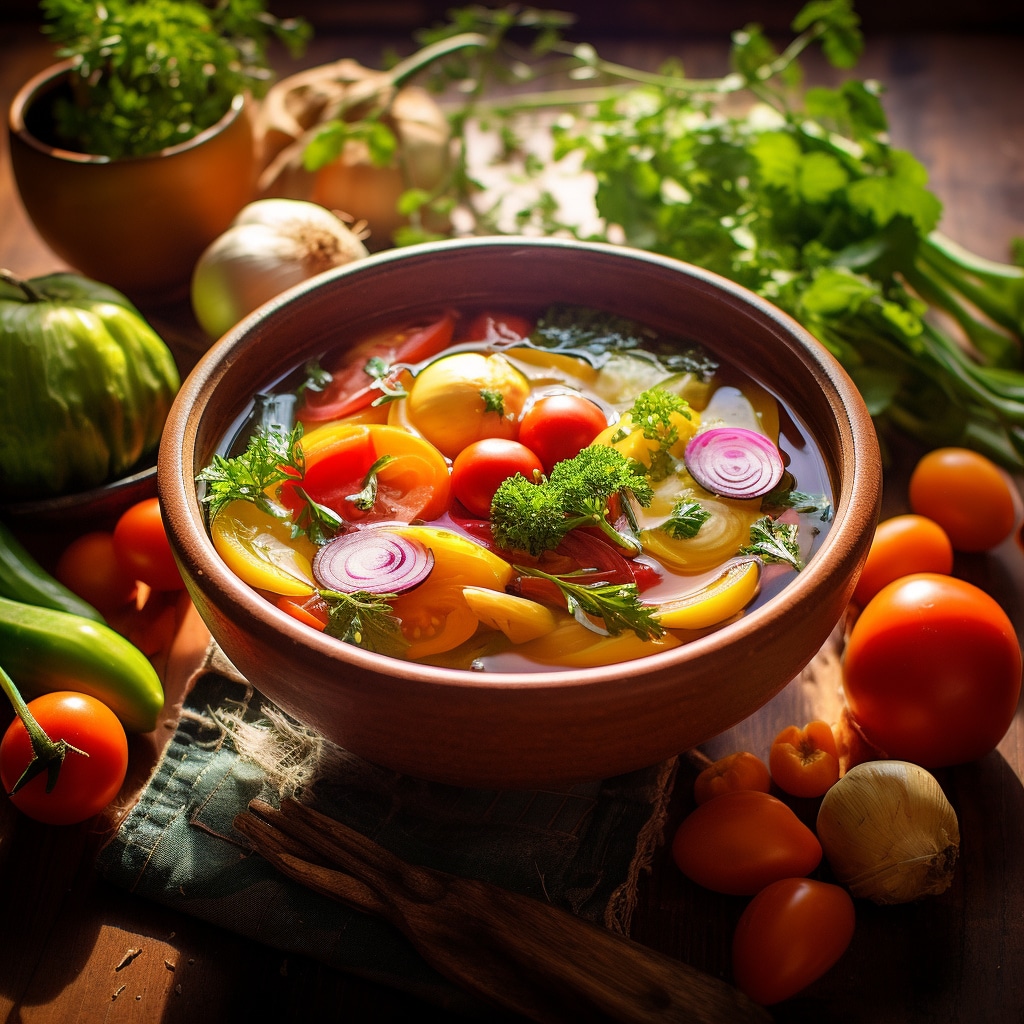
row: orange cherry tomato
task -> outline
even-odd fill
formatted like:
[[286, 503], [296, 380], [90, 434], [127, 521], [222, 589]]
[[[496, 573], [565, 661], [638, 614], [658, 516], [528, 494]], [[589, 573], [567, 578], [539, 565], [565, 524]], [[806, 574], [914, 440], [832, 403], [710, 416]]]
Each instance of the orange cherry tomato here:
[[784, 792], [797, 797], [815, 797], [823, 795], [839, 778], [840, 768], [836, 740], [828, 722], [816, 720], [809, 723], [803, 728], [793, 725], [786, 727], [774, 739], [769, 752], [769, 767], [773, 780]]
[[747, 751], [739, 751], [718, 759], [700, 772], [694, 783], [694, 797], [698, 805], [702, 804], [715, 797], [725, 793], [740, 790], [755, 790], [767, 793], [770, 789], [771, 779], [769, 769], [762, 759]]
[[756, 894], [742, 913], [733, 936], [732, 952], [733, 974], [736, 985], [758, 1004], [771, 1005], [792, 997], [823, 975], [841, 958], [852, 940], [855, 929], [855, 909], [853, 900], [845, 889], [837, 885], [806, 878], [787, 878], [772, 883]]
[[910, 478], [908, 496], [912, 511], [935, 521], [945, 530], [955, 550], [965, 552], [981, 552], [989, 550], [1001, 543], [1012, 532], [1017, 516], [1013, 486], [1008, 476], [993, 462], [979, 453], [963, 448], [947, 447], [928, 452], [917, 464]]
[[1022, 655], [1014, 626], [997, 601], [976, 586], [954, 577], [924, 573], [903, 577], [884, 587], [865, 607], [851, 629], [843, 655], [843, 681], [848, 711], [868, 742], [888, 757], [911, 761], [928, 769], [973, 761], [996, 748], [1014, 717], [1021, 689]]
[[135, 597], [138, 588], [135, 575], [127, 570], [117, 556], [112, 533], [108, 531], [91, 531], [76, 538], [62, 552], [53, 571], [56, 579], [78, 596], [106, 615], [123, 608]]
[[732, 895], [752, 895], [771, 883], [783, 878], [805, 876], [818, 867], [822, 856], [822, 848], [815, 835], [785, 803], [770, 794], [753, 790], [738, 790], [720, 795], [700, 805], [681, 822], [673, 838], [672, 855], [679, 869], [694, 882], [714, 891]]
[[924, 516], [911, 513], [890, 518], [878, 523], [864, 567], [853, 595], [854, 602], [861, 608], [884, 586], [902, 576], [918, 572], [934, 572], [948, 575], [953, 571], [954, 557], [953, 546], [946, 532], [937, 522]]
[[177, 567], [163, 523], [158, 499], [154, 497], [137, 502], [123, 513], [114, 528], [113, 541], [116, 554], [127, 572], [156, 591], [172, 591], [184, 589], [184, 582]]

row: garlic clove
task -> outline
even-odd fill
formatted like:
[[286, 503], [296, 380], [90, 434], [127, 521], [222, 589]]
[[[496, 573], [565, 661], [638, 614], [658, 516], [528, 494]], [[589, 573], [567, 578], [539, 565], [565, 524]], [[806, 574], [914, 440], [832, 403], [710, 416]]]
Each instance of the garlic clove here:
[[959, 850], [960, 836], [956, 814], [935, 778], [922, 767], [905, 761], [881, 760], [857, 764], [826, 792], [818, 813], [816, 829], [826, 857], [838, 880], [854, 895], [882, 904], [905, 903], [946, 891], [952, 883]]

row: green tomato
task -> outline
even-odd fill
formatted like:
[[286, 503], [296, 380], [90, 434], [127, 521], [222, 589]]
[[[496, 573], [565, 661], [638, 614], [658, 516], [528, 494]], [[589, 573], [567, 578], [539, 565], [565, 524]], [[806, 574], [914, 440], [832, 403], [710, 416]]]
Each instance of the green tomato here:
[[169, 408], [181, 382], [171, 351], [124, 295], [109, 287], [72, 273], [59, 273], [24, 281], [4, 272], [0, 276], [0, 492], [8, 499], [31, 499], [54, 496], [98, 486], [127, 472], [156, 448]]

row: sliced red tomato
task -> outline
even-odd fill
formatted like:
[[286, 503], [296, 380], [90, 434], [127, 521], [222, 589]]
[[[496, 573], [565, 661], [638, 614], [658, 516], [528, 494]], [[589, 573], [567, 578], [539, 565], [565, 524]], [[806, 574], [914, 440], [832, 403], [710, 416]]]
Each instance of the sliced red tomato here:
[[532, 333], [534, 322], [521, 315], [489, 311], [476, 315], [459, 333], [461, 340], [472, 341], [483, 341], [490, 344], [516, 342], [524, 340]]
[[[302, 449], [306, 463], [303, 480], [281, 484], [278, 499], [296, 515], [301, 511], [304, 501], [300, 489], [313, 500], [328, 507], [348, 522], [364, 523], [394, 520], [409, 522], [415, 519], [434, 520], [446, 510], [450, 495], [450, 476], [447, 461], [429, 442], [400, 428], [382, 424], [337, 423], [313, 430], [303, 438]], [[374, 472], [375, 492], [356, 499], [366, 487], [368, 473], [386, 456]]]
[[415, 324], [398, 331], [389, 330], [364, 342], [346, 354], [337, 366], [328, 368], [331, 375], [331, 382], [320, 392], [305, 388], [297, 416], [304, 424], [313, 425], [343, 418], [368, 407], [381, 393], [372, 376], [365, 371], [370, 359], [379, 359], [389, 366], [397, 364], [414, 364], [438, 354], [451, 342], [455, 324], [455, 314], [449, 311], [428, 324]]

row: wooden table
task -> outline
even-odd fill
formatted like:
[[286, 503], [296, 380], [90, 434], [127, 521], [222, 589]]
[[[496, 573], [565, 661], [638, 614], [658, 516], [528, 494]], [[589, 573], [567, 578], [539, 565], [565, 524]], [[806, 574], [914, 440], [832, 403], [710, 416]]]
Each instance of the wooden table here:
[[[416, 1000], [258, 945], [115, 889], [96, 879], [91, 864], [96, 828], [50, 829], [22, 818], [0, 800], [0, 1019], [19, 1022], [239, 1020], [250, 1014], [283, 1022], [328, 1019], [399, 1021], [425, 1010]], [[774, 1009], [778, 1021], [1019, 1023], [1024, 1013], [1024, 723], [1019, 715], [998, 750], [979, 762], [940, 773], [961, 820], [962, 858], [952, 890], [920, 905], [884, 909], [858, 903], [858, 928], [852, 946], [836, 968], [801, 996]], [[880, 78], [888, 87], [886, 103], [896, 144], [911, 150], [930, 168], [932, 186], [945, 204], [944, 231], [980, 254], [1005, 259], [1011, 237], [1024, 234], [1024, 49], [1020, 36], [896, 34], [871, 37], [857, 75]], [[727, 978], [730, 932], [741, 904], [699, 890], [679, 875], [663, 847], [641, 885], [633, 932], [636, 939]], [[712, 756], [743, 748], [765, 755], [772, 736], [786, 725], [830, 714], [836, 693], [795, 682], [754, 716], [705, 747]], [[15, 197], [5, 145], [0, 150], [0, 264], [26, 277], [62, 268], [34, 233]], [[1012, 614], [1019, 633], [1024, 625], [1024, 552], [1011, 540], [992, 555], [958, 559], [957, 572], [987, 587]], [[636, 63], [678, 52], [692, 74], [723, 71], [725, 37], [608, 43], [603, 52]], [[0, 105], [6, 110], [16, 86], [51, 57], [33, 29], [0, 24]], [[372, 62], [382, 40], [320, 37], [303, 60], [309, 65], [350, 53]], [[189, 614], [166, 669], [177, 686], [205, 637]], [[886, 480], [885, 515], [903, 509], [906, 470], [916, 453], [906, 448]], [[667, 834], [686, 808], [692, 771], [682, 766]], [[186, 339], [191, 328], [188, 310], [153, 311]], [[135, 749], [136, 770], [144, 772], [151, 748]]]

